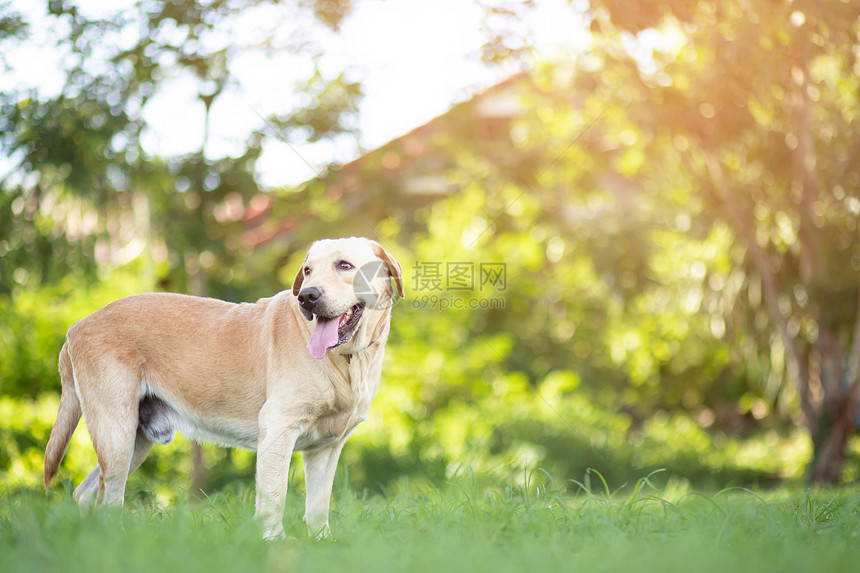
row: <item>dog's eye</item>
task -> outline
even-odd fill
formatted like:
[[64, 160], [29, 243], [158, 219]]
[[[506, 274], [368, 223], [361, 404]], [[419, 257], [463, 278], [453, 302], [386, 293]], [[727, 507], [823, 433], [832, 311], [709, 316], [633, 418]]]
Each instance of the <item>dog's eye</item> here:
[[337, 263], [337, 268], [340, 270], [350, 270], [354, 268], [354, 266], [350, 263], [346, 261], [343, 260]]
[[309, 267], [305, 267], [303, 273], [304, 271], [304, 275], [307, 276], [310, 274], [311, 270]]

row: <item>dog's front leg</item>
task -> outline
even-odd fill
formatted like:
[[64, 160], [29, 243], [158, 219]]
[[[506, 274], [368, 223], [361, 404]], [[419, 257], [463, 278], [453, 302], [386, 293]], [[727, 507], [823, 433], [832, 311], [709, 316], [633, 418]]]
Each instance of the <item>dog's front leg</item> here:
[[302, 430], [295, 417], [281, 411], [267, 402], [260, 413], [258, 446], [256, 468], [256, 502], [255, 517], [263, 526], [263, 538], [268, 541], [284, 538], [285, 534], [282, 522], [288, 481], [290, 461], [296, 441]]
[[304, 518], [310, 534], [318, 538], [331, 538], [331, 533], [328, 521], [330, 500], [333, 483], [339, 457], [346, 439], [342, 439], [333, 445], [323, 449], [303, 453], [305, 471], [306, 493], [306, 510]]

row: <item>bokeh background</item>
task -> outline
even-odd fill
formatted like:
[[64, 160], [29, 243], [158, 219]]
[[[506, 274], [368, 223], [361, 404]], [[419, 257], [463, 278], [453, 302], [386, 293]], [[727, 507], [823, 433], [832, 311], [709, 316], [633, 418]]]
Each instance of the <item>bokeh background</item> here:
[[[43, 451], [58, 404], [57, 355], [71, 323], [120, 296], [161, 289], [244, 302], [288, 288], [308, 245], [317, 238], [358, 235], [377, 239], [401, 261], [407, 296], [396, 305], [380, 394], [344, 453], [338, 479], [372, 492], [474, 472], [504, 478], [541, 469], [560, 481], [581, 478], [593, 467], [614, 487], [664, 468], [655, 478], [699, 487], [768, 486], [786, 482], [845, 483], [860, 478], [860, 444], [855, 436], [860, 385], [860, 121], [860, 4], [855, 0], [728, 0], [418, 2], [339, 0], [142, 0], [105, 6], [68, 0], [26, 3], [0, 0], [0, 481], [10, 488], [40, 484]], [[170, 499], [178, 489], [209, 492], [253, 481], [254, 454], [177, 441], [156, 449], [130, 483], [129, 494]], [[96, 462], [82, 423], [59, 475], [77, 483]], [[410, 29], [424, 30], [418, 55], [397, 59]], [[386, 85], [372, 74], [387, 67], [397, 72]], [[457, 39], [480, 38], [471, 49]]]

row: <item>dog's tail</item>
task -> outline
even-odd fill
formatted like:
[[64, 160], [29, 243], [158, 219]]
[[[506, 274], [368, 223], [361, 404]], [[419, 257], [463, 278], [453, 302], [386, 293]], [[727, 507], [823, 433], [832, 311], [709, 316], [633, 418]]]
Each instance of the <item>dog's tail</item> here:
[[44, 471], [44, 484], [46, 491], [56, 475], [60, 464], [65, 454], [73, 433], [77, 426], [82, 415], [82, 411], [75, 387], [73, 367], [69, 353], [69, 345], [68, 340], [63, 346], [59, 356], [59, 370], [61, 382], [61, 396], [57, 418], [53, 426], [46, 449]]

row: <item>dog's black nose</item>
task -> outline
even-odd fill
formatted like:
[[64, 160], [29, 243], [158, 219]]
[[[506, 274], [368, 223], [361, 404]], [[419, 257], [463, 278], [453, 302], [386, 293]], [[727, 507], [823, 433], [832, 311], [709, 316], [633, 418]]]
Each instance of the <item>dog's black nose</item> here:
[[321, 297], [322, 293], [317, 287], [308, 287], [301, 290], [298, 295], [298, 301], [301, 307], [309, 311], [313, 311], [314, 307]]

